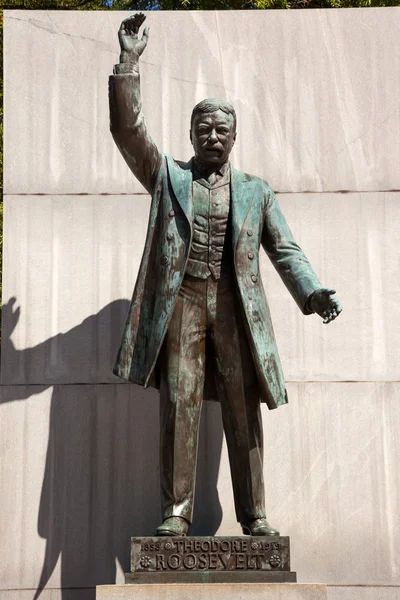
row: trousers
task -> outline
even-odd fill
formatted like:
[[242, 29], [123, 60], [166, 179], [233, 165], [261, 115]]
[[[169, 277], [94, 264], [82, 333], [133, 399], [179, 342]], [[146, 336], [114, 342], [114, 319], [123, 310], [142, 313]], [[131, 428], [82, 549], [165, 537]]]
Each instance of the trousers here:
[[263, 469], [263, 436], [259, 395], [257, 391], [257, 377], [248, 343], [234, 278], [229, 273], [216, 281], [211, 278], [201, 279], [185, 275], [161, 351], [160, 419], [160, 458], [162, 507], [164, 519], [171, 516], [181, 516], [191, 523], [193, 512], [199, 427], [208, 351], [212, 351], [214, 364], [216, 368], [216, 387], [221, 406], [223, 426], [227, 444], [237, 519], [241, 523], [265, 516]]

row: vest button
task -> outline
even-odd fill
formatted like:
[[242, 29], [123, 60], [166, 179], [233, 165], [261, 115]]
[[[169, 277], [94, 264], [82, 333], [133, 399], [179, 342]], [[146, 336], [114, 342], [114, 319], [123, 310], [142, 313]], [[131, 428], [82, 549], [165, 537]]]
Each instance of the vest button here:
[[169, 212], [169, 216], [172, 217], [176, 216], [175, 215], [175, 211], [174, 210], [170, 210]]
[[253, 274], [251, 277], [251, 279], [253, 283], [257, 283], [258, 279], [258, 277], [257, 276]]
[[218, 190], [214, 190], [211, 192], [213, 196], [216, 196], [218, 194]]
[[250, 228], [248, 231], [247, 229], [247, 234], [248, 236], [252, 236], [253, 234], [253, 232]]
[[248, 253], [248, 257], [251, 261], [254, 257], [254, 254], [251, 252]]
[[251, 302], [252, 299], [252, 296], [250, 295], [249, 294], [248, 298]]
[[215, 265], [215, 262], [217, 261], [213, 260], [211, 261], [211, 265]]
[[212, 222], [215, 222], [216, 219], [213, 217], [211, 219]]
[[167, 239], [168, 241], [172, 241], [174, 236], [173, 235], [172, 233], [168, 233], [167, 235]]
[[169, 261], [168, 256], [164, 255], [163, 257], [162, 255], [161, 261], [162, 265], [167, 265]]

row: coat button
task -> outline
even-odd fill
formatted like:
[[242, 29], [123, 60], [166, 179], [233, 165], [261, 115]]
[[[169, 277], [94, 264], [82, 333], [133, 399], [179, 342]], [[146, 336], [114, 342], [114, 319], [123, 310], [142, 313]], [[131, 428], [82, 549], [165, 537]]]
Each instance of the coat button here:
[[176, 216], [175, 215], [175, 211], [174, 210], [170, 210], [169, 212], [169, 216], [172, 217]]
[[252, 236], [253, 234], [253, 232], [250, 228], [248, 231], [247, 229], [247, 234], [248, 236]]
[[168, 241], [172, 241], [174, 236], [173, 235], [172, 233], [168, 233], [167, 235], [167, 239]]
[[218, 194], [218, 190], [214, 190], [211, 192], [213, 196], [216, 196]]
[[251, 261], [254, 257], [254, 254], [251, 252], [248, 253], [248, 257]]
[[258, 277], [257, 276], [253, 274], [251, 277], [251, 279], [253, 283], [257, 283], [258, 279]]
[[161, 262], [163, 265], [167, 265], [169, 261], [168, 256], [164, 255], [163, 257], [162, 255]]
[[250, 294], [248, 297], [249, 301], [253, 300], [252, 299], [252, 297]]

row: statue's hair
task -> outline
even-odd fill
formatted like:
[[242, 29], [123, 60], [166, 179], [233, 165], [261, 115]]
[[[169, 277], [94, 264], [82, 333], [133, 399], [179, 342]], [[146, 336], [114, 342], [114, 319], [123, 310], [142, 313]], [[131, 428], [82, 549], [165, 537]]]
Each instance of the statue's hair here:
[[231, 104], [223, 100], [219, 100], [215, 98], [207, 98], [198, 103], [193, 109], [191, 117], [191, 122], [190, 127], [192, 128], [193, 123], [196, 116], [201, 114], [214, 112], [220, 109], [227, 114], [232, 114], [234, 121], [234, 126], [236, 129], [236, 114], [235, 110]]

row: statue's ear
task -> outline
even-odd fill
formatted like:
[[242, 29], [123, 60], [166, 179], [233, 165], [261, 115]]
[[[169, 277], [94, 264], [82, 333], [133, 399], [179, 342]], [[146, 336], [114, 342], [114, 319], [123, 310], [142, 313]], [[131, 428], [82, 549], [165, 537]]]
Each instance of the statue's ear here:
[[193, 145], [192, 132], [192, 131], [190, 128], [190, 132], [189, 132], [191, 144]]

